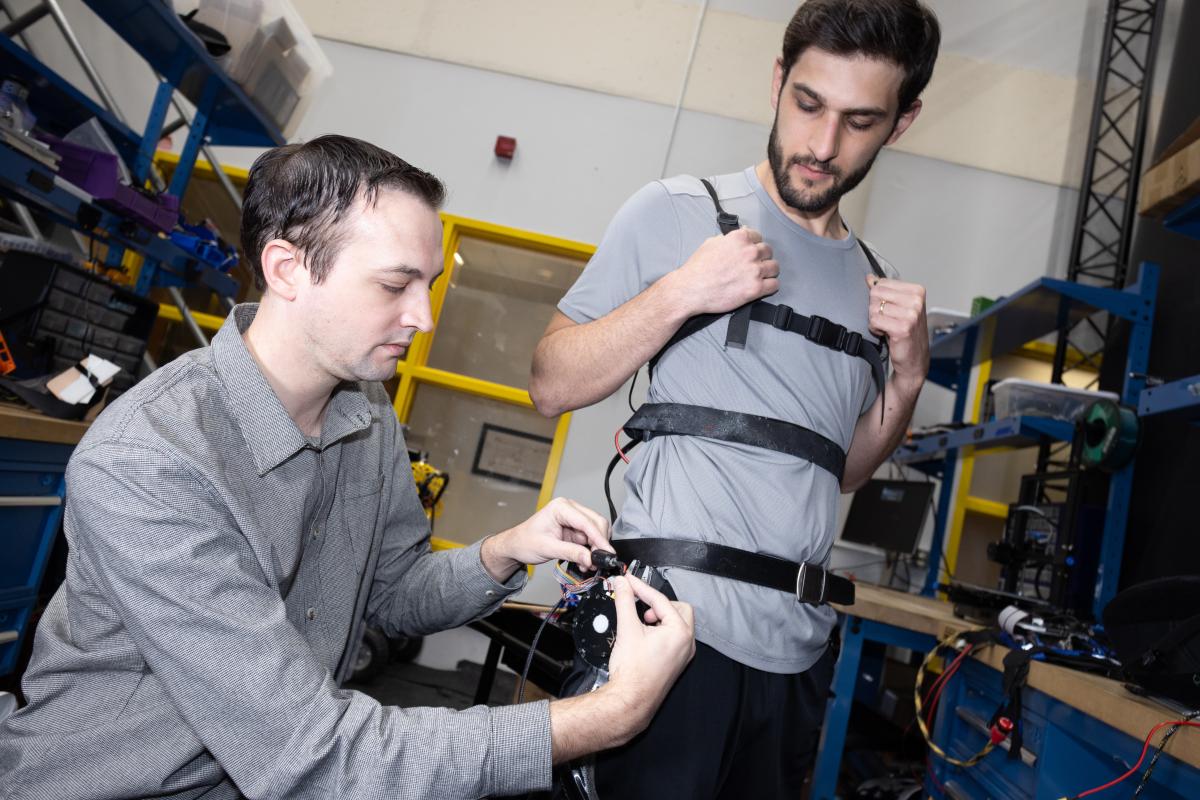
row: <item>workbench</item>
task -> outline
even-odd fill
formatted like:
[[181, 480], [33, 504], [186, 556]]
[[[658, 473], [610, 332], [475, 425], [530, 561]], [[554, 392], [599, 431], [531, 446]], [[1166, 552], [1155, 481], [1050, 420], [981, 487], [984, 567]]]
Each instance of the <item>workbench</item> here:
[[[1179, 718], [1179, 711], [1134, 694], [1112, 679], [1033, 660], [1023, 698], [1023, 744], [1019, 759], [1009, 759], [1006, 750], [998, 747], [978, 765], [964, 770], [933, 758], [937, 781], [927, 781], [927, 794], [936, 798], [1032, 798], [1052, 800], [1073, 795], [1116, 778], [1136, 762], [1147, 734], [1159, 722]], [[855, 688], [859, 679], [864, 641], [873, 641], [926, 653], [948, 635], [979, 627], [953, 615], [951, 606], [944, 601], [858, 583], [854, 606], [835, 606], [841, 615], [842, 645], [819, 747], [810, 798], [830, 800], [836, 796], [836, 785]], [[1001, 680], [1005, 647], [992, 646], [966, 659], [943, 693], [931, 733], [934, 740], [953, 757], [963, 759], [978, 751], [987, 739], [987, 722], [1003, 698]], [[1142, 796], [1147, 800], [1182, 800], [1200, 798], [1200, 736], [1192, 729], [1183, 729], [1173, 738]], [[1094, 795], [1099, 799], [1131, 796], [1140, 775], [1135, 774], [1119, 787]]]
[[0, 403], [0, 549], [3, 555], [0, 559], [0, 676], [14, 670], [26, 634], [30, 617], [37, 602], [39, 587], [59, 528], [65, 484], [64, 475], [71, 453], [88, 428], [86, 423], [55, 419], [11, 404]]

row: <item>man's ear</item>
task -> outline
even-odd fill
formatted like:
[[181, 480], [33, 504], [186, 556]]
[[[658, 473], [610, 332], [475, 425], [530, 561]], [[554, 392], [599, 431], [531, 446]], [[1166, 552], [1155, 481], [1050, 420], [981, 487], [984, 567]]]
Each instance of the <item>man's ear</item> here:
[[260, 262], [267, 287], [270, 291], [286, 300], [294, 300], [302, 282], [309, 281], [309, 274], [300, 257], [299, 251], [293, 244], [281, 239], [273, 239], [265, 245], [260, 255]]
[[784, 72], [781, 58], [777, 58], [774, 63], [772, 87], [771, 92], [770, 103], [773, 111], [777, 111], [778, 104], [780, 97], [782, 87], [786, 76]]
[[922, 101], [918, 99], [904, 112], [899, 117], [890, 136], [885, 143], [885, 146], [890, 145], [897, 141], [900, 137], [916, 119], [919, 114], [922, 107]]

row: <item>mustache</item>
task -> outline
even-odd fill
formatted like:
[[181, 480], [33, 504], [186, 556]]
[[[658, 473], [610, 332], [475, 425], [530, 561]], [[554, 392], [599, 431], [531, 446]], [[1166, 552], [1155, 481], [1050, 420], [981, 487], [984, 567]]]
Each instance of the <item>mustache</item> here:
[[811, 156], [807, 156], [793, 155], [789, 161], [789, 165], [795, 165], [808, 167], [831, 175], [837, 178], [842, 177], [842, 171], [830, 161], [819, 161]]

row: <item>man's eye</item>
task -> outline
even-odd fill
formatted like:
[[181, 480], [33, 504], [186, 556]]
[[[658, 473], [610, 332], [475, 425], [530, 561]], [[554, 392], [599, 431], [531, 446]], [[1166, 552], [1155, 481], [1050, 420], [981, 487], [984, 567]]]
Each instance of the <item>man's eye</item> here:
[[812, 113], [818, 111], [818, 106], [806, 104], [802, 102], [798, 102], [798, 105], [801, 110], [807, 113]]
[[874, 122], [866, 121], [858, 121], [850, 120], [847, 125], [854, 130], [863, 131], [870, 129]]
[[384, 290], [392, 294], [400, 294], [405, 290], [407, 285], [398, 286], [387, 284], [381, 284]]

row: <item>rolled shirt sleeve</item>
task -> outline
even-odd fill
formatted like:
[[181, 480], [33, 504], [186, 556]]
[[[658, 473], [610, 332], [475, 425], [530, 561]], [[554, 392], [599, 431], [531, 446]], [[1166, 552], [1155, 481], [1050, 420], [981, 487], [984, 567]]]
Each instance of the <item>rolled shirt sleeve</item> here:
[[[181, 718], [242, 792], [250, 798], [385, 797], [472, 797], [537, 790], [549, 785], [551, 767], [548, 703], [464, 710], [385, 707], [361, 693], [339, 689], [287, 613], [280, 588], [261, 566], [261, 554], [243, 537], [215, 488], [171, 454], [129, 444], [104, 444], [76, 454], [68, 472], [72, 540], [79, 562], [118, 614], [147, 667], [150, 679], [158, 681]], [[467, 604], [472, 615], [490, 608], [495, 584], [482, 568], [476, 547], [441, 559], [428, 558], [428, 538], [396, 549], [406, 554], [413, 585], [428, 588], [440, 576], [453, 578], [442, 594], [481, 598]], [[415, 624], [438, 617], [451, 598], [442, 596], [414, 618]], [[405, 559], [393, 554], [387, 566], [397, 577], [405, 572]]]

